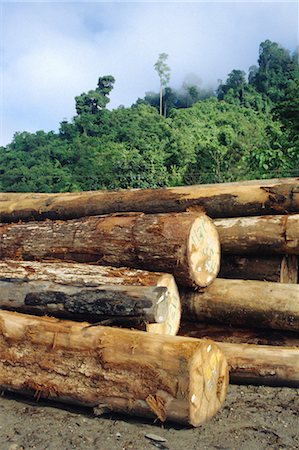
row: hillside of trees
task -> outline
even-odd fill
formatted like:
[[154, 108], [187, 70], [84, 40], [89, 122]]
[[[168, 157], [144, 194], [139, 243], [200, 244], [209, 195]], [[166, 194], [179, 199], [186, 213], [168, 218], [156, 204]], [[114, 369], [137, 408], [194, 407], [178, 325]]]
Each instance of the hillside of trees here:
[[22, 192], [57, 192], [101, 189], [142, 188], [231, 181], [246, 179], [299, 176], [299, 75], [298, 52], [292, 55], [277, 43], [267, 40], [260, 44], [258, 66], [250, 67], [248, 77], [243, 71], [234, 69], [229, 73], [225, 82], [220, 82], [216, 92], [200, 89], [197, 85], [185, 84], [179, 91], [169, 87], [170, 69], [166, 63], [167, 55], [161, 54], [155, 66], [160, 80], [160, 93], [149, 92], [129, 108], [121, 107], [112, 110], [106, 109], [115, 80], [111, 75], [100, 77], [96, 88], [75, 97], [76, 114], [71, 121], [62, 121], [58, 133], [39, 131], [35, 133], [21, 132], [16, 133], [11, 143], [5, 147], [0, 147], [0, 190]]

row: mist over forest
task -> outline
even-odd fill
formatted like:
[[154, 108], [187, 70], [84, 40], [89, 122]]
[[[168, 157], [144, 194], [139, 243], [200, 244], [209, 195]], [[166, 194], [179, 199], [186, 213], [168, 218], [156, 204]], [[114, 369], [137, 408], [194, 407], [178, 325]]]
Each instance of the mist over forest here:
[[60, 124], [58, 132], [16, 132], [10, 144], [0, 148], [0, 190], [10, 192], [58, 192], [105, 189], [162, 187], [201, 183], [213, 183], [261, 178], [299, 176], [299, 73], [298, 50], [293, 54], [275, 42], [267, 40], [260, 44], [258, 51], [258, 65], [249, 67], [248, 73], [238, 69], [232, 69], [225, 80], [219, 80], [218, 89], [204, 88], [196, 77], [187, 77], [180, 89], [171, 88], [171, 68], [168, 64], [168, 56], [165, 52], [158, 55], [154, 68], [160, 81], [160, 92], [146, 92], [143, 98], [139, 98], [129, 107], [120, 106], [110, 111], [107, 107], [115, 82], [113, 74], [101, 74], [89, 91], [75, 97], [75, 114], [71, 121], [63, 120]]

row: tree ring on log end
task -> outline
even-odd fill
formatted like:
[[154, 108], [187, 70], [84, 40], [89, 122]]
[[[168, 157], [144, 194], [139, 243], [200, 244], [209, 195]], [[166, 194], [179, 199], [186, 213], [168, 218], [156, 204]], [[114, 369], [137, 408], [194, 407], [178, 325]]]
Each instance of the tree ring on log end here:
[[207, 340], [193, 356], [190, 362], [189, 401], [190, 408], [189, 415], [190, 424], [197, 426], [205, 422], [216, 414], [223, 404], [227, 391], [229, 375], [228, 366], [226, 359], [220, 349], [211, 341]]
[[169, 274], [163, 274], [157, 281], [157, 286], [167, 287], [168, 291], [167, 297], [165, 301], [167, 302], [167, 316], [165, 321], [161, 323], [151, 323], [146, 325], [146, 331], [158, 334], [176, 335], [179, 329], [181, 317], [181, 304], [180, 297], [177, 286], [175, 280], [173, 276]]
[[188, 259], [190, 270], [190, 275], [195, 284], [201, 287], [205, 287], [212, 283], [217, 276], [220, 268], [220, 242], [218, 232], [212, 220], [203, 213], [201, 216], [195, 219], [190, 231], [188, 241]]

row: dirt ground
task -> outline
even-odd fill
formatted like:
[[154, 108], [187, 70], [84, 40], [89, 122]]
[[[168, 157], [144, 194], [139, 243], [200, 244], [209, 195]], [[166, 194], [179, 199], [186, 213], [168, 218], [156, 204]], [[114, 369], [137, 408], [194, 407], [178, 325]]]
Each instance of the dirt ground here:
[[[77, 449], [122, 450], [153, 450], [157, 448], [164, 450], [202, 450], [209, 449], [222, 450], [299, 449], [299, 389], [241, 386], [231, 385], [223, 409], [208, 423], [198, 428], [186, 428], [171, 424], [162, 426], [145, 420], [113, 415], [98, 417], [94, 416], [91, 409], [75, 408], [44, 401], [35, 402], [16, 395], [6, 394], [0, 398], [0, 450], [40, 449], [67, 450]], [[167, 439], [163, 443], [147, 438], [148, 433]]]

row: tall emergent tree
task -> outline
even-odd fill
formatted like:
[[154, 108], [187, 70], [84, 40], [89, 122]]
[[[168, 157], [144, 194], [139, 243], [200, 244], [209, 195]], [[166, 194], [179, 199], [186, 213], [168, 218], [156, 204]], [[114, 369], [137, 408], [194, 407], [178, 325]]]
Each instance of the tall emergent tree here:
[[99, 113], [105, 109], [110, 100], [109, 95], [113, 88], [115, 81], [114, 77], [110, 75], [106, 75], [98, 79], [98, 84], [96, 89], [88, 91], [88, 93], [83, 93], [80, 95], [75, 97], [77, 115], [76, 120], [77, 125], [81, 127], [84, 135], [92, 134], [94, 122], [99, 118]]
[[[169, 82], [170, 78], [170, 68], [166, 63], [167, 58], [168, 60], [168, 54], [164, 53], [160, 53], [157, 61], [154, 65], [154, 67], [157, 72], [160, 79], [160, 115], [163, 115], [163, 88], [165, 88]], [[166, 115], [165, 112], [167, 111], [164, 111], [164, 115]]]

